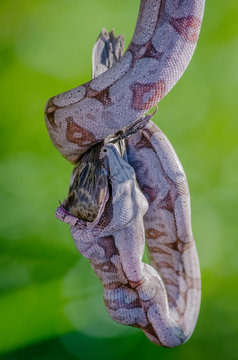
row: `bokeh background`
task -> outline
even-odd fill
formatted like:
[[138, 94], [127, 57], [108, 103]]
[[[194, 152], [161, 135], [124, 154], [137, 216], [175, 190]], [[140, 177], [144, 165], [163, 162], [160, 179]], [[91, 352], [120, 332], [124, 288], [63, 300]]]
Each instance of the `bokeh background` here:
[[116, 0], [0, 0], [0, 117], [1, 121], [0, 166], [0, 358], [6, 360], [57, 359], [61, 360], [126, 359], [224, 359], [229, 360], [238, 359], [238, 226], [237, 210], [238, 198], [238, 108], [237, 104], [238, 90], [238, 0], [207, 0], [204, 21], [200, 38], [193, 60], [181, 80], [160, 104], [155, 120], [171, 141], [183, 164], [188, 178], [191, 194], [193, 229], [200, 258], [202, 275], [202, 300], [200, 316], [193, 337], [184, 345], [175, 349], [164, 349], [150, 343], [141, 331], [114, 323], [109, 317], [105, 309], [102, 297], [102, 287], [87, 262], [76, 250], [67, 225], [56, 220], [54, 213], [59, 200], [63, 200], [67, 192], [72, 167], [55, 149], [50, 142], [45, 126], [43, 112], [45, 103], [48, 98], [85, 82], [91, 77], [91, 55], [92, 47], [102, 27], [125, 34], [127, 45], [133, 33], [140, 1]]

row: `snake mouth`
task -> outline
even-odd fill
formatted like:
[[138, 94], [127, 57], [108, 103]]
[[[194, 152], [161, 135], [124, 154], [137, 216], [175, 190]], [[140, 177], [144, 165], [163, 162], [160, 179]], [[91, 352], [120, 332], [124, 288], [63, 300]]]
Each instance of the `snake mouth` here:
[[76, 217], [71, 214], [64, 208], [63, 204], [59, 204], [61, 205], [56, 209], [55, 215], [58, 220], [68, 223], [70, 226], [74, 226], [78, 223], [84, 223]]

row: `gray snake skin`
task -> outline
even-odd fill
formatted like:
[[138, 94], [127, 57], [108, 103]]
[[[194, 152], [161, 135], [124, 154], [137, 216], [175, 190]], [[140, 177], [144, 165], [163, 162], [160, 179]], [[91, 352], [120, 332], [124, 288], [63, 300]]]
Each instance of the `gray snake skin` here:
[[[103, 142], [97, 158], [107, 179], [96, 218], [91, 221], [82, 220], [65, 209], [64, 202], [56, 211], [57, 218], [69, 224], [77, 249], [89, 260], [93, 269], [103, 284], [105, 304], [110, 315], [116, 322], [141, 328], [152, 342], [165, 347], [175, 347], [185, 342], [191, 335], [196, 324], [200, 305], [200, 274], [198, 258], [192, 232], [189, 189], [183, 168], [174, 150], [166, 137], [158, 127], [150, 121], [143, 128], [124, 140], [116, 142], [110, 141], [110, 137], [125, 127], [129, 128], [141, 117], [162, 99], [175, 84], [184, 72], [192, 56], [198, 39], [204, 8], [204, 0], [142, 0], [134, 36], [125, 54], [109, 69], [85, 84], [50, 99], [47, 103], [45, 112], [46, 124], [51, 140], [62, 155], [77, 166], [96, 143]], [[146, 241], [151, 265], [141, 262]]]

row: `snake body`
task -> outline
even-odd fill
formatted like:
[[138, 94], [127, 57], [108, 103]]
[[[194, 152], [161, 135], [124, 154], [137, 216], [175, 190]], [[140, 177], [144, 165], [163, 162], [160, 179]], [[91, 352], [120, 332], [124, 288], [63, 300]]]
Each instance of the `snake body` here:
[[[110, 179], [111, 193], [110, 199], [106, 198], [98, 218], [93, 222], [86, 222], [71, 215], [61, 205], [56, 212], [57, 218], [69, 224], [74, 241], [77, 248], [83, 256], [89, 259], [92, 267], [104, 286], [104, 298], [107, 309], [111, 317], [121, 324], [134, 326], [142, 329], [152, 342], [165, 347], [172, 347], [180, 345], [190, 337], [194, 329], [198, 316], [200, 304], [200, 275], [199, 264], [191, 227], [189, 193], [185, 174], [178, 158], [170, 143], [163, 133], [151, 122], [137, 134], [131, 136], [127, 141], [127, 150], [123, 159], [114, 144], [109, 144], [102, 148], [101, 156], [104, 160], [104, 165]], [[142, 262], [146, 239], [151, 261], [149, 265]], [[137, 157], [133, 156], [137, 150]]]
[[[145, 127], [123, 141], [124, 150], [115, 143], [106, 142], [100, 148], [98, 156], [104, 175], [106, 174], [108, 181], [95, 218], [90, 221], [80, 219], [62, 205], [56, 211], [57, 218], [69, 224], [76, 246], [82, 255], [89, 259], [92, 267], [104, 286], [104, 299], [109, 314], [116, 322], [141, 328], [152, 342], [165, 347], [175, 347], [185, 342], [191, 335], [195, 327], [199, 311], [201, 291], [199, 263], [191, 227], [190, 200], [188, 185], [183, 168], [172, 146], [166, 137], [156, 125], [149, 121]], [[82, 155], [96, 144], [134, 122], [166, 95], [185, 70], [193, 54], [200, 30], [204, 7], [204, 0], [142, 0], [135, 32], [128, 50], [112, 67], [87, 83], [50, 99], [46, 106], [46, 124], [52, 141], [62, 155], [79, 166], [84, 159]], [[141, 262], [146, 241], [149, 253], [150, 265]]]
[[175, 84], [184, 72], [193, 54], [198, 38], [202, 21], [205, 0], [141, 0], [139, 13], [135, 31], [131, 42], [127, 50], [120, 60], [104, 73], [84, 84], [50, 99], [46, 106], [46, 125], [52, 141], [62, 155], [72, 162], [76, 162], [84, 152], [94, 144], [104, 139], [109, 135], [120, 130], [137, 119], [161, 100]]

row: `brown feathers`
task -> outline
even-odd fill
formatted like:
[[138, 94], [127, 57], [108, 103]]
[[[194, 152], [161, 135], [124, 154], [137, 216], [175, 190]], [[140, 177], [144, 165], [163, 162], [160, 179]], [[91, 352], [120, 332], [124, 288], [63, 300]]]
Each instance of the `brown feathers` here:
[[107, 172], [104, 168], [99, 157], [101, 149], [103, 145], [103, 142], [96, 145], [84, 154], [80, 161], [76, 166], [73, 171], [71, 182], [67, 199], [64, 201], [63, 205], [66, 211], [82, 220], [92, 222], [98, 217], [106, 196], [108, 183]]

